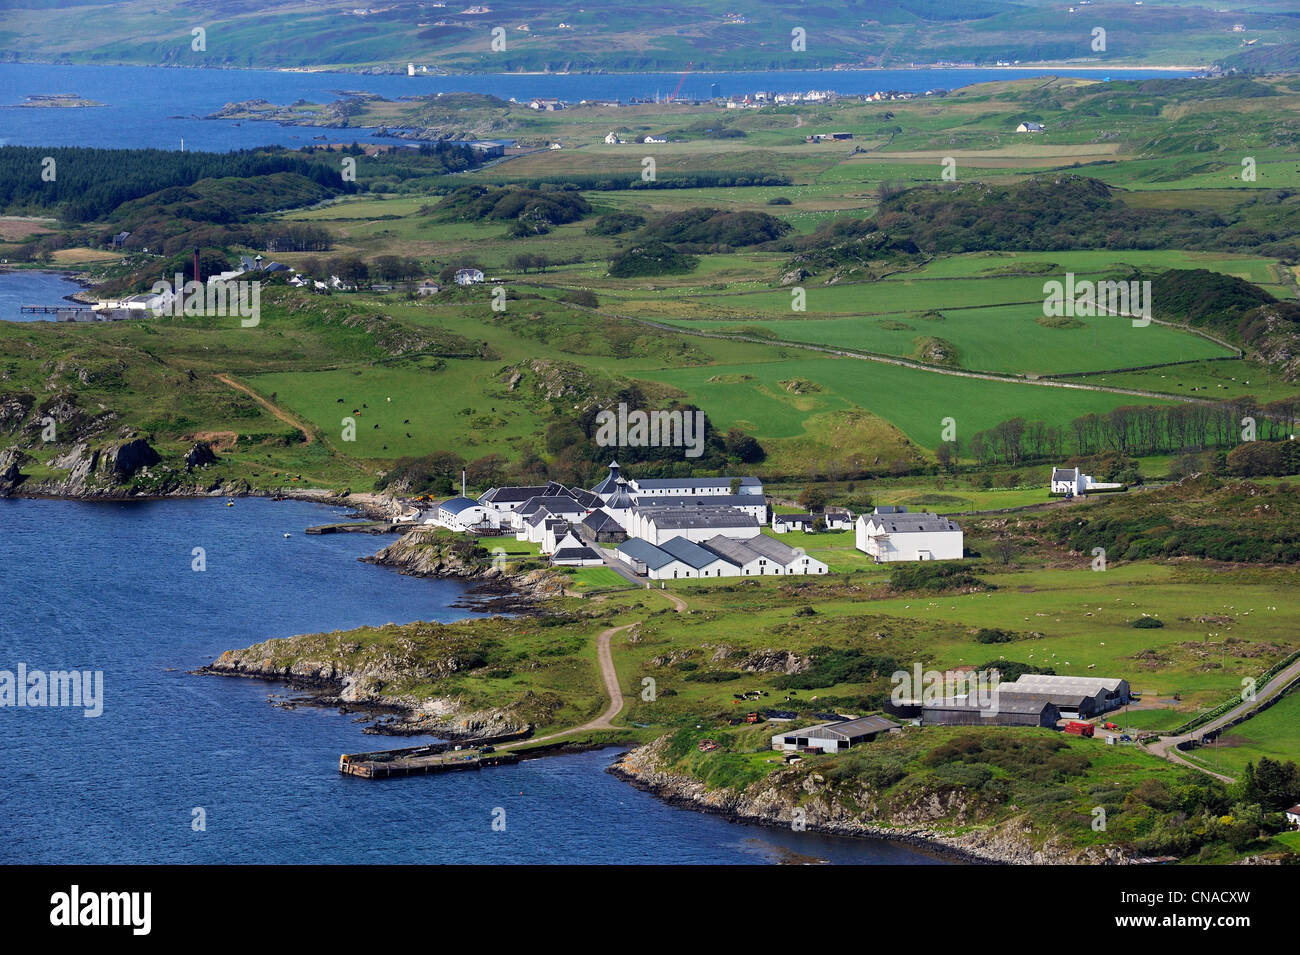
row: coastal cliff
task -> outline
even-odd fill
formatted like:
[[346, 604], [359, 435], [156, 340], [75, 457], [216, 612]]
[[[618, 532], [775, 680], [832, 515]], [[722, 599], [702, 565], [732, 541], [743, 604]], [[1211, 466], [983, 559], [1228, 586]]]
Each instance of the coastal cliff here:
[[990, 825], [980, 825], [974, 820], [979, 811], [971, 794], [961, 790], [922, 790], [912, 794], [905, 805], [891, 805], [885, 814], [879, 792], [864, 782], [838, 783], [815, 771], [797, 766], [780, 769], [742, 788], [714, 787], [674, 769], [666, 751], [670, 737], [664, 736], [645, 746], [629, 750], [610, 767], [611, 774], [661, 798], [671, 805], [719, 814], [733, 821], [789, 828], [795, 808], [804, 810], [806, 829], [842, 835], [888, 839], [937, 850], [969, 861], [1010, 864], [1122, 864], [1138, 861], [1117, 846], [1071, 847], [1051, 834], [1038, 833], [1026, 813]]

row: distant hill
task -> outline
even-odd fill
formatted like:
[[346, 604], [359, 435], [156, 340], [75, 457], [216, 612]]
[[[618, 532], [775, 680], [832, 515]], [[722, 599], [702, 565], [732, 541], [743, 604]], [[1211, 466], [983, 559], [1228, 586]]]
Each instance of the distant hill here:
[[[993, 65], [999, 62], [1088, 61], [1098, 64], [1196, 65], [1241, 58], [1253, 68], [1294, 68], [1300, 25], [1283, 0], [1253, 0], [1226, 13], [1159, 0], [1142, 4], [1102, 2], [1070, 9], [1058, 0], [828, 0], [806, 5], [775, 0], [664, 0], [651, 4], [622, 1], [560, 7], [537, 0], [495, 0], [485, 4], [451, 3], [439, 8], [417, 0], [398, 0], [381, 6], [305, 5], [298, 0], [117, 0], [8, 0], [0, 16], [0, 57], [19, 60], [251, 67], [335, 66], [405, 71], [408, 61], [447, 72], [563, 71], [598, 69], [627, 71], [827, 68], [847, 65], [894, 68], [933, 64]], [[1105, 29], [1105, 49], [1094, 49], [1094, 28]]]

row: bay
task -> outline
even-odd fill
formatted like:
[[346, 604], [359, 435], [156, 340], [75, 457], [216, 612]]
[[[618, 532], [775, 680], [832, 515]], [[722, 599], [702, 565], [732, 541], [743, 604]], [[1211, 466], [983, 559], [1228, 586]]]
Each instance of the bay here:
[[[103, 713], [91, 719], [71, 708], [0, 708], [0, 863], [758, 863], [810, 859], [841, 863], [928, 864], [935, 857], [892, 843], [733, 825], [720, 818], [669, 806], [605, 773], [617, 749], [554, 757], [476, 772], [371, 782], [337, 774], [338, 754], [417, 743], [366, 735], [354, 716], [318, 707], [279, 708], [269, 704], [298, 694], [265, 681], [193, 675], [190, 671], [229, 649], [292, 634], [414, 620], [452, 621], [469, 613], [454, 606], [466, 593], [459, 582], [417, 579], [356, 561], [386, 541], [369, 535], [304, 535], [303, 527], [342, 519], [344, 509], [261, 499], [105, 503], [0, 499], [0, 671], [74, 669], [104, 672]], [[192, 570], [195, 547], [203, 547], [206, 571]], [[506, 831], [492, 829], [499, 809], [505, 811]]]

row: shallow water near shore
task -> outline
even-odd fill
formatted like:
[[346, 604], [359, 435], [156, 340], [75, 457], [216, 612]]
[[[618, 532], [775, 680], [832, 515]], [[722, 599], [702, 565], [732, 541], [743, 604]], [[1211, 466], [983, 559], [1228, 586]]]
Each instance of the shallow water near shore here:
[[[91, 719], [75, 708], [0, 708], [6, 742], [0, 748], [0, 862], [63, 863], [799, 863], [808, 862], [926, 864], [940, 859], [893, 843], [736, 825], [718, 817], [670, 806], [604, 772], [618, 751], [611, 749], [541, 759], [489, 770], [374, 782], [338, 775], [338, 754], [419, 743], [366, 735], [356, 717], [320, 707], [275, 708], [268, 701], [299, 695], [279, 684], [189, 674], [227, 649], [296, 633], [423, 619], [454, 621], [469, 613], [451, 606], [467, 594], [460, 582], [415, 579], [356, 560], [380, 548], [386, 539], [362, 534], [304, 535], [303, 528], [344, 518], [344, 508], [259, 499], [103, 503], [0, 499], [0, 669], [103, 671], [103, 714]], [[193, 548], [203, 547], [207, 571], [192, 571]], [[505, 831], [492, 827], [504, 809]]]
[[83, 291], [82, 286], [63, 273], [47, 271], [24, 270], [20, 271], [0, 271], [0, 321], [22, 321], [55, 320], [54, 314], [22, 313], [20, 308], [32, 305], [74, 308], [77, 304], [67, 300], [67, 296]]

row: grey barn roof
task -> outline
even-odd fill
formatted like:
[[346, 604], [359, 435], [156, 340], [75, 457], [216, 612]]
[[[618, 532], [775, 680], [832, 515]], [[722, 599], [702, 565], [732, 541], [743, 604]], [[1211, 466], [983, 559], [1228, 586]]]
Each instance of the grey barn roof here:
[[719, 495], [662, 495], [646, 495], [636, 498], [637, 504], [643, 507], [670, 507], [687, 508], [710, 507], [766, 507], [765, 498], [755, 494]]
[[761, 481], [754, 477], [747, 477], [735, 478], [728, 476], [709, 478], [680, 478], [658, 479], [639, 479], [634, 481], [636, 488], [650, 490], [665, 490], [680, 488], [683, 493], [690, 494], [693, 490], [703, 487], [716, 487], [729, 486], [733, 480], [739, 482], [739, 486], [746, 487], [756, 487], [761, 486]]
[[959, 526], [951, 520], [932, 513], [925, 512], [913, 514], [895, 514], [875, 515], [867, 520], [883, 527], [885, 533], [914, 533], [955, 532], [960, 530]]
[[547, 490], [547, 486], [509, 486], [491, 488], [481, 496], [479, 500], [484, 503], [520, 503], [525, 502], [532, 498], [544, 495]]
[[726, 560], [715, 553], [695, 543], [680, 537], [674, 537], [658, 545], [660, 550], [664, 551], [688, 566], [698, 570], [710, 565], [721, 559]]
[[872, 716], [847, 721], [826, 723], [787, 732], [779, 735], [790, 736], [802, 736], [812, 738], [851, 740], [865, 735], [878, 733], [901, 727], [899, 724], [880, 716]]
[[617, 550], [645, 564], [649, 569], [657, 569], [673, 562], [676, 558], [647, 541], [637, 538], [632, 538], [618, 545]]
[[1120, 678], [1038, 674], [1023, 674], [1016, 681], [1002, 684], [1006, 688], [1046, 692], [1051, 691], [1064, 691], [1077, 692], [1084, 695], [1095, 695], [1100, 689], [1111, 693], [1117, 692], [1126, 681]]
[[795, 549], [773, 538], [763, 534], [744, 540], [745, 545], [762, 556], [782, 564], [788, 564], [796, 558]]
[[[1000, 689], [996, 693], [996, 712], [1012, 714], [1040, 714], [1046, 707], [1056, 705], [1050, 698], [1033, 694], [1003, 694]], [[923, 704], [923, 711], [984, 709], [980, 702], [967, 697], [945, 699]]]
[[590, 514], [581, 523], [592, 531], [603, 532], [611, 532], [616, 531], [621, 532], [625, 530], [619, 522], [606, 512], [598, 510]]
[[653, 522], [657, 528], [665, 530], [722, 527], [758, 527], [757, 520], [751, 515], [731, 507], [711, 508], [706, 507], [691, 509], [643, 507], [638, 509], [642, 515]]

